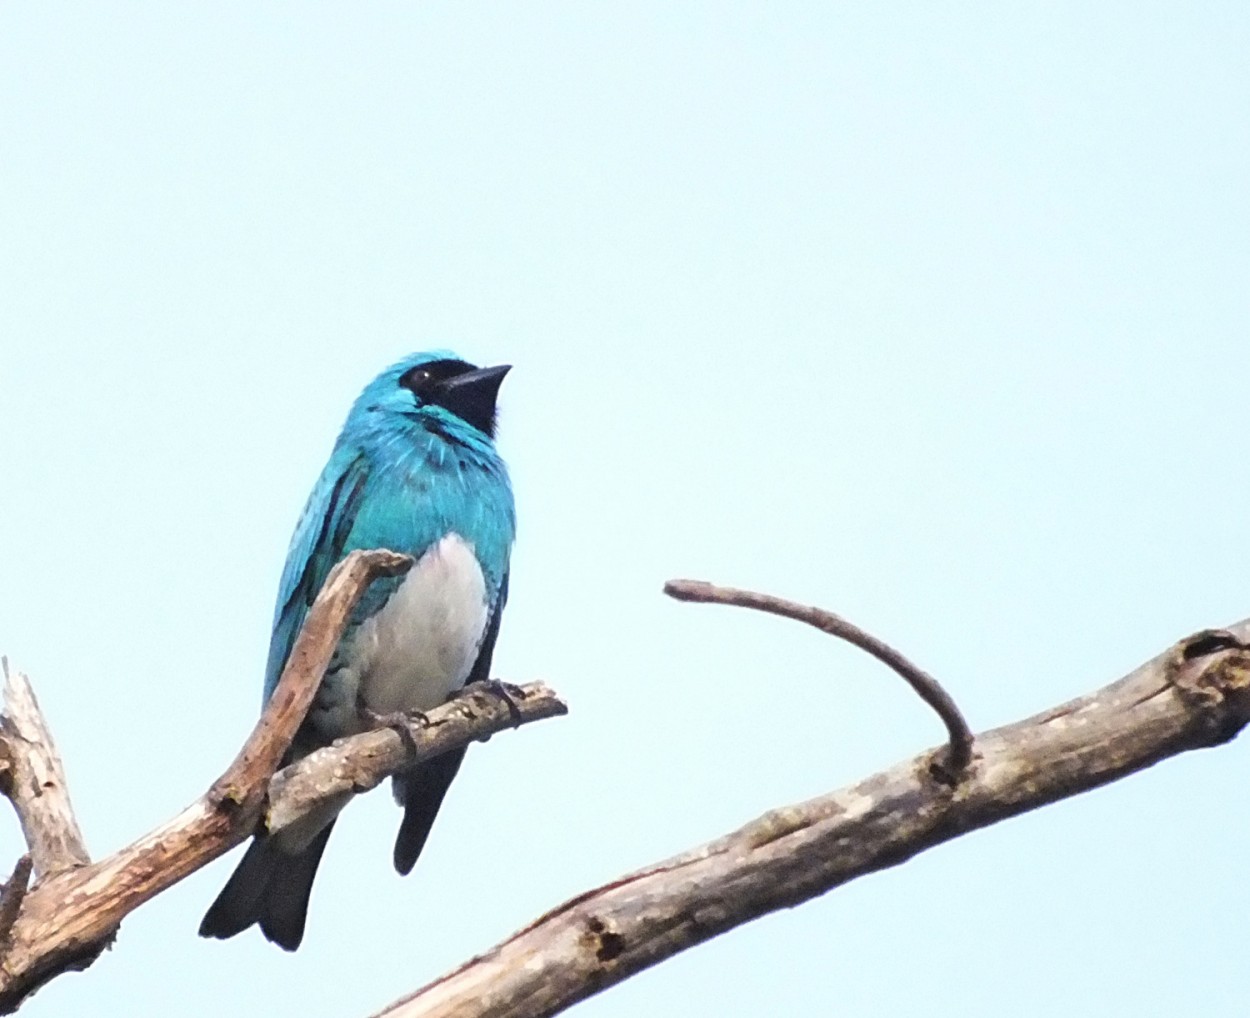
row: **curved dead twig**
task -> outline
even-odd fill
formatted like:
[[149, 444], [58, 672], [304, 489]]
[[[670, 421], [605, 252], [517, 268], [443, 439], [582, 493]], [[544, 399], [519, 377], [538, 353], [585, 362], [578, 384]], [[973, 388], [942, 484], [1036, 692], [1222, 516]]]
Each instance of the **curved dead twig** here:
[[675, 599], [688, 602], [721, 604], [748, 608], [803, 622], [853, 645], [869, 654], [895, 671], [941, 718], [949, 733], [949, 754], [941, 769], [948, 781], [955, 781], [971, 760], [973, 739], [971, 730], [955, 702], [938, 681], [888, 644], [835, 613], [812, 606], [803, 605], [775, 596], [729, 587], [721, 587], [702, 581], [675, 579], [665, 583], [664, 592]]

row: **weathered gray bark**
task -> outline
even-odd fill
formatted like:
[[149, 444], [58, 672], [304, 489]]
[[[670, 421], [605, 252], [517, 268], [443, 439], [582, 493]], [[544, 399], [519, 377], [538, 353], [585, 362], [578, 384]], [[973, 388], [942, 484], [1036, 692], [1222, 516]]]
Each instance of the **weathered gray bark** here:
[[1234, 737], [1250, 720], [1250, 623], [1249, 619], [1227, 631], [1208, 631], [1188, 639], [1108, 687], [1032, 718], [977, 736], [970, 765], [951, 783], [946, 748], [925, 753], [851, 786], [807, 802], [773, 810], [736, 832], [567, 901], [504, 942], [378, 1014], [374, 1018], [530, 1018], [551, 1015], [681, 951], [771, 911], [801, 903], [860, 876], [900, 864], [921, 851], [974, 830], [1120, 778], [1183, 751], [1217, 745]]
[[89, 858], [70, 800], [62, 765], [53, 740], [27, 677], [18, 671], [11, 671], [4, 660], [4, 714], [0, 716], [0, 787], [13, 804], [27, 844], [35, 876], [42, 879], [87, 863]]

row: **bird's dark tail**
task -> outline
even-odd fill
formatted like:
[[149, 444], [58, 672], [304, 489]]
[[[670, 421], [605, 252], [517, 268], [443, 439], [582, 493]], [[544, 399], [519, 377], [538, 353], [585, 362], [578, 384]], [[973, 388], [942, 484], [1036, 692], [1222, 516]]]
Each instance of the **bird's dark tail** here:
[[258, 923], [266, 938], [288, 951], [294, 951], [302, 940], [313, 879], [333, 826], [332, 821], [298, 854], [284, 853], [271, 838], [258, 836], [253, 840], [236, 869], [202, 920], [199, 930], [200, 936], [223, 939], [233, 936]]
[[402, 875], [408, 875], [424, 846], [448, 788], [458, 771], [467, 749], [461, 748], [436, 757], [393, 779], [396, 800], [404, 807], [404, 815], [395, 845], [393, 859], [396, 870]]

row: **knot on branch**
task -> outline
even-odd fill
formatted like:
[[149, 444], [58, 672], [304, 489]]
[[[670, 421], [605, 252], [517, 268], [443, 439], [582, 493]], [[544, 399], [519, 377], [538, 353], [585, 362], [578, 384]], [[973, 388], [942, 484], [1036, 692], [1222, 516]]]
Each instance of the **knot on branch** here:
[[971, 740], [957, 746], [947, 745], [931, 753], [927, 767], [923, 767], [923, 775], [948, 791], [954, 791], [963, 779], [967, 778], [976, 758]]
[[1174, 648], [1168, 668], [1168, 680], [1190, 709], [1201, 718], [1210, 735], [1212, 745], [1228, 741], [1250, 722], [1250, 646], [1226, 630], [1204, 630], [1182, 641]]
[[600, 963], [607, 964], [618, 958], [625, 950], [625, 938], [617, 931], [615, 922], [610, 918], [606, 920], [598, 916], [591, 916], [587, 923], [587, 944], [594, 952], [596, 958]]

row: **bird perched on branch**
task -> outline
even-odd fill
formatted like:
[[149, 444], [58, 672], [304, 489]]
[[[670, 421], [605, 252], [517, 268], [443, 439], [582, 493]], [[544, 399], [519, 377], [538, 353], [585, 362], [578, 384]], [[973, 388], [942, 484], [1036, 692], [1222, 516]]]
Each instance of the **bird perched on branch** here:
[[[445, 351], [414, 354], [379, 374], [356, 400], [295, 530], [280, 583], [265, 680], [264, 699], [271, 697], [307, 612], [332, 566], [355, 549], [387, 548], [410, 555], [417, 561], [405, 576], [375, 582], [357, 605], [284, 764], [342, 737], [371, 728], [379, 717], [433, 709], [466, 683], [487, 679], [508, 587], [510, 553], [515, 531], [514, 503], [507, 472], [494, 444], [497, 392], [509, 366], [478, 368]], [[202, 937], [228, 938], [257, 923], [266, 937], [289, 951], [301, 944], [314, 874], [344, 799], [276, 835], [259, 833], [199, 926]], [[462, 748], [418, 765], [392, 779], [396, 801], [405, 809], [394, 850], [394, 866], [403, 875], [412, 869], [465, 752]]]

